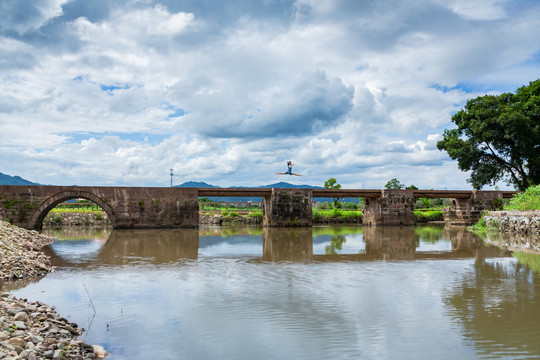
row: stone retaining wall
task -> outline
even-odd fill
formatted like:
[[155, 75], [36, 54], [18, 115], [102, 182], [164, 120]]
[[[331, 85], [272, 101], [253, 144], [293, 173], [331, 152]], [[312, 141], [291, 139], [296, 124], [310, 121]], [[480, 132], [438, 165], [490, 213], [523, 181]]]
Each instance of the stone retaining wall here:
[[43, 219], [43, 226], [47, 227], [64, 226], [111, 226], [111, 223], [105, 212], [51, 212]]
[[240, 225], [245, 224], [262, 224], [262, 219], [252, 216], [225, 216], [218, 214], [204, 214], [200, 213], [199, 216], [199, 224], [204, 225], [219, 225], [236, 224]]
[[518, 211], [490, 211], [486, 217], [485, 215], [486, 228], [501, 231], [499, 232], [521, 234], [527, 235], [540, 236], [540, 210], [534, 211], [526, 211], [522, 212]]

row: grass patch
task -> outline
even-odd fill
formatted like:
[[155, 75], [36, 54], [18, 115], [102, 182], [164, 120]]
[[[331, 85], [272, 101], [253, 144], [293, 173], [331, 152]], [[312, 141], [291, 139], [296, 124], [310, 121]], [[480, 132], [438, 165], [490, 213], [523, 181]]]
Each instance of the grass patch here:
[[313, 219], [324, 217], [325, 218], [335, 218], [339, 217], [350, 218], [361, 218], [363, 215], [362, 211], [348, 210], [340, 210], [335, 208], [331, 210], [327, 210], [313, 209], [312, 212]]
[[58, 208], [52, 208], [54, 209], [50, 210], [50, 213], [92, 213], [96, 214], [98, 213], [102, 213], [102, 210], [98, 210], [80, 209]]
[[238, 212], [225, 210], [223, 211], [222, 212], [222, 216], [228, 218], [233, 218], [241, 216], [237, 213]]
[[422, 222], [439, 221], [443, 221], [444, 219], [442, 210], [421, 210], [423, 211], [418, 210], [414, 210], [414, 217], [416, 222]]
[[251, 212], [247, 214], [248, 217], [252, 217], [258, 219], [260, 221], [264, 220], [263, 219], [263, 215], [262, 211], [258, 211], [256, 212]]

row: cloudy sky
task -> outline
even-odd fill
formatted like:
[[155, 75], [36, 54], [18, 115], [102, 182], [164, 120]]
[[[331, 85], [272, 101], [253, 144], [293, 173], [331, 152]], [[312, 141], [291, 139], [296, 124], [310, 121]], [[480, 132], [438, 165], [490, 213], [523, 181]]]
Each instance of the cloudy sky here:
[[[540, 76], [540, 0], [260, 0], [90, 0], [1, 0], [0, 5], [0, 172], [45, 184], [169, 186], [169, 169], [174, 169], [174, 184], [192, 180], [223, 186], [258, 186], [283, 181], [299, 184], [321, 185], [332, 176], [346, 188], [381, 188], [391, 178], [423, 188], [448, 189], [470, 189], [467, 177], [446, 154], [435, 147], [444, 129], [452, 126], [451, 117], [468, 99], [488, 93], [512, 92]], [[273, 175], [286, 170], [286, 160], [292, 160], [300, 177]]]

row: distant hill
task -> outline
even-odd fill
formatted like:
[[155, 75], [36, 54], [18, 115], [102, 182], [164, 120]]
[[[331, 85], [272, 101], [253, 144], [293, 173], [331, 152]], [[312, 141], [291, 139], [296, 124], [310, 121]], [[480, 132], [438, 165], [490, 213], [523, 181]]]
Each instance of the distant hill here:
[[[280, 182], [272, 184], [254, 187], [257, 188], [314, 188], [321, 189], [324, 188], [319, 186], [305, 185], [296, 185], [284, 182]], [[192, 181], [188, 181], [179, 185], [175, 185], [174, 187], [189, 187], [210, 188], [222, 188], [219, 186], [213, 185], [203, 182]], [[228, 188], [244, 188], [247, 186], [232, 186]]]
[[204, 182], [189, 181], [179, 185], [173, 186], [176, 187], [189, 187], [208, 188], [219, 188], [219, 186], [211, 185]]
[[284, 182], [278, 182], [278, 183], [267, 185], [257, 187], [260, 188], [306, 188], [321, 189], [324, 188], [320, 186], [304, 185], [296, 185]]
[[1, 173], [0, 174], [0, 185], [39, 185], [39, 184], [31, 182], [18, 176], [11, 176]]
[[[262, 202], [262, 197], [207, 197], [211, 200], [217, 202]], [[324, 188], [320, 186], [304, 185], [296, 185], [284, 182], [279, 182], [277, 183], [254, 187], [255, 188], [302, 188], [321, 189]], [[177, 187], [188, 187], [211, 188], [220, 188], [220, 186], [211, 185], [204, 182], [189, 181], [179, 185], [174, 186]], [[313, 198], [313, 201], [318, 202], [328, 202], [332, 201], [332, 198]], [[343, 201], [358, 203], [358, 198], [347, 198]], [[243, 188], [246, 186], [232, 186], [228, 188]]]

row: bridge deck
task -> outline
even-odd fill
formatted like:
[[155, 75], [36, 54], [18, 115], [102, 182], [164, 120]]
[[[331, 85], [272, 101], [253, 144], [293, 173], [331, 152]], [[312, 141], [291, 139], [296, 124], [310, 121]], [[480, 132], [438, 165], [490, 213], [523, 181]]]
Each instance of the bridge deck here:
[[[229, 197], [260, 197], [269, 196], [273, 193], [271, 188], [198, 188], [198, 196]], [[311, 190], [314, 197], [325, 197], [329, 198], [338, 197], [353, 198], [357, 197], [366, 198], [380, 197], [383, 191], [379, 189], [311, 189], [306, 188], [300, 190]], [[413, 194], [414, 198], [470, 198], [473, 192], [469, 190], [413, 190]], [[512, 198], [516, 191], [502, 191], [503, 198]], [[295, 190], [293, 188], [289, 189], [280, 189], [283, 190]]]

